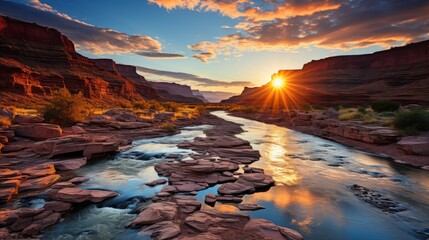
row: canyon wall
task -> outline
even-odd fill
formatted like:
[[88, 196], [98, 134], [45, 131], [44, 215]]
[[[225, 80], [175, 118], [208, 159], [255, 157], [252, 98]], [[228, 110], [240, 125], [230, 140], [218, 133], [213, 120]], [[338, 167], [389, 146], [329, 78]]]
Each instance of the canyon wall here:
[[[338, 56], [309, 62], [300, 70], [280, 70], [271, 77], [282, 77], [286, 82], [286, 88], [277, 91], [282, 91], [286, 99], [294, 99], [288, 103], [304, 104], [308, 103], [328, 105], [345, 104], [360, 104], [385, 99], [394, 100], [404, 103], [412, 103], [429, 104], [429, 40], [370, 54], [349, 56]], [[253, 88], [245, 88], [241, 95], [233, 97], [222, 102], [250, 104], [261, 104], [274, 93], [272, 87], [268, 84], [261, 87]]]
[[84, 57], [76, 52], [73, 44], [70, 40], [55, 29], [40, 26], [36, 24], [24, 22], [6, 17], [0, 16], [0, 91], [29, 96], [47, 96], [59, 88], [66, 88], [73, 93], [82, 92], [85, 97], [92, 99], [105, 99], [120, 98], [132, 100], [147, 99], [160, 99], [154, 89], [142, 79], [138, 81], [130, 78], [132, 67], [119, 66], [115, 70], [115, 63], [111, 60], [106, 60], [104, 64], [110, 63], [110, 69], [106, 71], [105, 66], [101, 67], [100, 62]]

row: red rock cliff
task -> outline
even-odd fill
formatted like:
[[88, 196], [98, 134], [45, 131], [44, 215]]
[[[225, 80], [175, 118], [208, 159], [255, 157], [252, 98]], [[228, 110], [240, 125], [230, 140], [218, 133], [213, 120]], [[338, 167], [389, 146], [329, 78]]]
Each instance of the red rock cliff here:
[[[302, 70], [279, 70], [273, 77], [281, 76], [287, 81], [286, 98], [292, 97], [296, 103], [301, 104], [311, 103], [316, 104], [333, 105], [350, 103], [354, 104], [367, 103], [377, 100], [390, 99], [405, 103], [412, 103], [429, 104], [429, 40], [370, 54], [349, 56], [339, 56], [313, 61], [304, 65]], [[245, 88], [241, 95], [233, 97], [222, 102], [252, 104], [261, 104], [266, 100], [272, 91], [272, 87], [268, 84], [258, 88]], [[294, 101], [287, 101], [290, 105]]]
[[94, 61], [79, 54], [75, 51], [74, 44], [65, 36], [55, 29], [44, 27], [38, 25], [0, 16], [0, 91], [10, 92], [29, 96], [38, 95], [43, 96], [50, 95], [53, 90], [66, 87], [73, 93], [82, 92], [87, 98], [101, 99], [122, 98], [138, 100], [144, 98], [150, 99], [159, 98], [154, 89], [146, 85], [136, 84], [135, 81], [113, 71], [108, 71], [96, 65]]

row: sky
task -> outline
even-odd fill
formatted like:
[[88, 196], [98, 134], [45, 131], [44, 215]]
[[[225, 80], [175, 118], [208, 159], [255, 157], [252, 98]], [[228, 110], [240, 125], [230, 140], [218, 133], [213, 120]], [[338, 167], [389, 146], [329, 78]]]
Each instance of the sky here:
[[71, 1], [57, 0], [0, 0], [0, 14], [50, 27], [56, 28], [74, 42], [79, 53], [90, 58], [112, 58], [118, 63], [134, 65], [138, 67], [139, 72], [151, 81], [164, 81], [190, 85], [193, 89], [239, 93], [244, 87], [260, 86], [270, 81], [271, 75], [281, 69], [300, 69], [306, 62], [331, 56], [370, 53], [381, 50], [429, 39], [429, 0], [240, 0], [129, 0], [125, 1], [111, 0], [75, 0]]

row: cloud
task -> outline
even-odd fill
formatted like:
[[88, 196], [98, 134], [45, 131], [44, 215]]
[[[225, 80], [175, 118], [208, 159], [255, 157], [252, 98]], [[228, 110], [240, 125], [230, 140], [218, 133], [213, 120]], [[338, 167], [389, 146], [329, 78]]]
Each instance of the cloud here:
[[[240, 0], [236, 1], [228, 0], [204, 0], [188, 2], [169, 0], [169, 9], [176, 8], [185, 8], [200, 11], [218, 12], [231, 18], [237, 18], [242, 20], [234, 27], [237, 33], [219, 37], [214, 41], [205, 41], [189, 45], [190, 49], [196, 52], [195, 58], [205, 62], [218, 56], [241, 52], [266, 50], [287, 51], [295, 50], [300, 47], [313, 46], [346, 50], [354, 48], [361, 48], [376, 45], [386, 48], [396, 45], [402, 45], [410, 42], [424, 40], [429, 38], [429, 19], [426, 15], [429, 11], [429, 2], [425, 0], [394, 0], [384, 1], [362, 0], [290, 0], [286, 1], [266, 0]], [[163, 7], [163, 1], [151, 0]]]
[[159, 6], [168, 9], [168, 10], [176, 8], [182, 8], [193, 9], [198, 5], [200, 1], [198, 0], [148, 0], [148, 2], [155, 3]]
[[135, 54], [142, 56], [150, 58], [167, 59], [173, 59], [182, 58], [186, 58], [184, 55], [180, 54], [171, 53], [153, 52], [138, 52]]
[[205, 63], [206, 63], [210, 60], [209, 59], [217, 57], [215, 56], [217, 55], [213, 52], [201, 52], [197, 54], [192, 57], [195, 58]]
[[240, 81], [226, 82], [218, 80], [214, 80], [209, 78], [207, 78], [192, 74], [180, 72], [176, 72], [161, 70], [154, 69], [137, 66], [137, 70], [141, 72], [160, 76], [172, 78], [182, 81], [190, 81], [194, 82], [196, 86], [205, 87], [216, 87], [220, 86], [225, 87], [239, 87], [252, 86], [253, 83], [245, 81]]
[[72, 40], [76, 44], [78, 49], [86, 51], [95, 54], [135, 53], [136, 52], [161, 52], [162, 46], [160, 42], [149, 36], [136, 34], [133, 35], [119, 32], [111, 29], [98, 27], [76, 20], [65, 14], [58, 12], [49, 5], [42, 3], [38, 0], [31, 0], [28, 5], [21, 4], [9, 1], [0, 1], [0, 14], [25, 21], [31, 22], [35, 22], [41, 25], [51, 27], [57, 29]]

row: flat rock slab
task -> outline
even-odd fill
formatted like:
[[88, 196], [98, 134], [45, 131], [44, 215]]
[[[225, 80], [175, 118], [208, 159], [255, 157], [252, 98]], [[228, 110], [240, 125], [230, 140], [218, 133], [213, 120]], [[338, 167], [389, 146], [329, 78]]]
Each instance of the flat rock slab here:
[[242, 211], [253, 211], [263, 209], [265, 209], [265, 207], [261, 205], [255, 204], [238, 204], [237, 207]]
[[24, 137], [33, 139], [42, 140], [48, 139], [51, 138], [60, 137], [62, 134], [62, 130], [60, 126], [52, 124], [42, 123], [28, 123], [24, 124], [13, 125], [9, 128], [14, 131], [16, 136]]
[[255, 188], [252, 186], [246, 185], [239, 183], [224, 183], [226, 184], [222, 184], [218, 189], [218, 193], [220, 194], [227, 195], [237, 195], [242, 194], [251, 193], [255, 192]]
[[161, 178], [159, 179], [158, 179], [148, 183], [146, 183], [147, 186], [151, 186], [152, 187], [158, 185], [164, 184], [168, 181], [165, 179]]
[[59, 201], [67, 202], [72, 203], [79, 203], [88, 201], [91, 202], [97, 203], [113, 197], [118, 196], [118, 194], [114, 192], [103, 190], [89, 190], [83, 189], [76, 187], [67, 187], [61, 189], [53, 195], [52, 199]]
[[303, 236], [296, 231], [291, 229], [275, 225], [275, 224], [267, 220], [263, 219], [250, 219], [250, 220], [244, 227], [243, 231], [250, 233], [252, 233], [265, 237], [269, 239], [284, 240], [304, 240]]
[[52, 162], [50, 163], [54, 165], [56, 169], [63, 171], [76, 170], [80, 168], [85, 165], [86, 165], [87, 161], [87, 158], [83, 157], [85, 158], [80, 158], [65, 160], [58, 161]]
[[151, 224], [163, 221], [172, 220], [176, 217], [177, 213], [177, 205], [173, 203], [169, 202], [158, 202], [150, 205], [141, 212], [137, 217], [130, 225], [134, 227]]
[[51, 174], [53, 175], [44, 176], [44, 177], [28, 179], [22, 182], [20, 186], [19, 187], [19, 191], [34, 190], [39, 190], [44, 189], [48, 187], [57, 181], [61, 178], [61, 176], [56, 174]]
[[36, 178], [40, 177], [54, 174], [56, 171], [54, 165], [50, 163], [44, 163], [46, 164], [41, 164], [33, 167], [22, 170], [22, 174], [24, 174], [28, 176], [28, 178]]
[[407, 154], [414, 155], [429, 156], [429, 137], [422, 137], [416, 136], [418, 137], [412, 136], [414, 137], [405, 137], [400, 141], [397, 144], [399, 148], [404, 150]]

